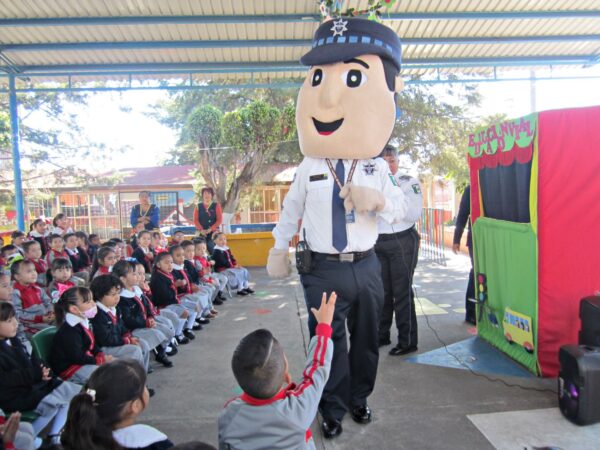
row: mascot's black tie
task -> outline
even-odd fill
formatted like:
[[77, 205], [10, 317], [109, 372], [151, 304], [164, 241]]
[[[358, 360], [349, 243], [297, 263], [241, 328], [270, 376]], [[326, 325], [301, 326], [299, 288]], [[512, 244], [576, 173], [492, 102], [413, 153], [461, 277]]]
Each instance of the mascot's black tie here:
[[[332, 209], [332, 242], [334, 247], [341, 253], [347, 245], [346, 220], [344, 204], [343, 200], [339, 195], [341, 189], [335, 181], [333, 186]], [[345, 172], [343, 160], [339, 159], [336, 165], [335, 170], [337, 177], [343, 185], [345, 178]]]

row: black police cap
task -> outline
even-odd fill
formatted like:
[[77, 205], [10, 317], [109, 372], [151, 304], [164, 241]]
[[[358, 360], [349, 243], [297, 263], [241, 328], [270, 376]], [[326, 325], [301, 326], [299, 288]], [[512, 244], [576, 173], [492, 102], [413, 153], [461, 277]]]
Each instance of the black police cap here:
[[311, 50], [300, 58], [300, 62], [307, 66], [327, 64], [345, 61], [364, 54], [374, 54], [390, 59], [399, 71], [401, 63], [401, 42], [395, 32], [388, 27], [375, 21], [358, 18], [340, 18], [327, 21], [320, 25], [314, 36]]

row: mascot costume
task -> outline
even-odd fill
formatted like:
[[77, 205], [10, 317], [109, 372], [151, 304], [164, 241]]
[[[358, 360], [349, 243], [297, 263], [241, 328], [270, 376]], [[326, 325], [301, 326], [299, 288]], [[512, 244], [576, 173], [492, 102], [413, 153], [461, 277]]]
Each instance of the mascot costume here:
[[[342, 433], [342, 420], [348, 409], [356, 422], [369, 424], [373, 415], [366, 401], [374, 388], [378, 362], [378, 323], [384, 297], [380, 266], [373, 249], [378, 236], [377, 225], [378, 217], [391, 224], [406, 214], [407, 203], [402, 190], [398, 188], [386, 162], [378, 156], [390, 138], [396, 118], [396, 95], [404, 86], [399, 74], [401, 58], [400, 40], [392, 30], [378, 22], [355, 18], [341, 18], [324, 22], [316, 31], [310, 51], [301, 58], [301, 63], [311, 67], [298, 95], [296, 117], [300, 148], [305, 157], [297, 169], [294, 180], [284, 202], [280, 220], [273, 232], [276, 244], [269, 254], [267, 269], [270, 277], [284, 277], [290, 274], [289, 242], [297, 232], [300, 219], [303, 251], [296, 255], [307, 307], [319, 307], [323, 292], [336, 292], [338, 296], [333, 324], [334, 351], [331, 372], [319, 406], [324, 420], [322, 427], [325, 437], [332, 438]], [[312, 314], [308, 320], [311, 337], [315, 332], [316, 322]], [[349, 332], [349, 349], [347, 343], [346, 326]]]

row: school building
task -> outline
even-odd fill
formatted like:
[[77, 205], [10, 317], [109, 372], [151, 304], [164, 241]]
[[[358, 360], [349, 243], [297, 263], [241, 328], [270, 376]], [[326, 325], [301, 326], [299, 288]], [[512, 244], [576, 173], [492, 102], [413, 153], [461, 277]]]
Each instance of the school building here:
[[[45, 189], [54, 195], [42, 200], [26, 197], [26, 215], [30, 220], [42, 216], [50, 219], [60, 212], [64, 213], [70, 218], [73, 228], [99, 234], [101, 239], [108, 239], [112, 237], [128, 236], [131, 229], [129, 218], [132, 207], [139, 202], [138, 195], [141, 190], [150, 191], [151, 202], [160, 208], [160, 227], [174, 225], [193, 226], [193, 211], [199, 199], [193, 189], [199, 184], [192, 174], [195, 166], [187, 166], [176, 166], [129, 168], [119, 170], [116, 177], [119, 181], [112, 185], [103, 185], [82, 187], [68, 186], [50, 186]], [[287, 165], [278, 165], [269, 168], [266, 178], [270, 180], [252, 188], [249, 202], [236, 213], [232, 223], [258, 223], [278, 221], [282, 202], [292, 180], [294, 168]]]

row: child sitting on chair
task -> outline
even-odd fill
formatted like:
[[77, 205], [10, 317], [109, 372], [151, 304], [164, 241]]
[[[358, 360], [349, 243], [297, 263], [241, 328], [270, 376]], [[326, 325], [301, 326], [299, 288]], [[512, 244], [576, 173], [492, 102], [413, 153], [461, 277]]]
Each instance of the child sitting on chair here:
[[243, 391], [242, 395], [228, 402], [218, 418], [219, 438], [219, 448], [315, 449], [310, 430], [310, 426], [316, 415], [322, 392], [328, 379], [333, 355], [332, 331], [331, 324], [335, 310], [336, 294], [332, 293], [328, 301], [324, 292], [319, 310], [311, 309], [317, 322], [316, 333], [310, 341], [308, 359], [303, 375], [303, 381], [297, 386], [291, 383], [288, 363], [282, 347], [269, 331], [264, 329], [257, 330], [244, 337], [238, 345], [232, 359], [232, 368], [236, 379]]
[[79, 387], [71, 383], [58, 379], [45, 364], [36, 357], [28, 352], [17, 337], [18, 323], [15, 310], [10, 303], [2, 302], [0, 306], [0, 408], [8, 413], [33, 410], [40, 415], [32, 424], [35, 434], [40, 433], [47, 425], [51, 423], [49, 434], [54, 443], [58, 443], [58, 436], [64, 425], [70, 400], [78, 393]]

